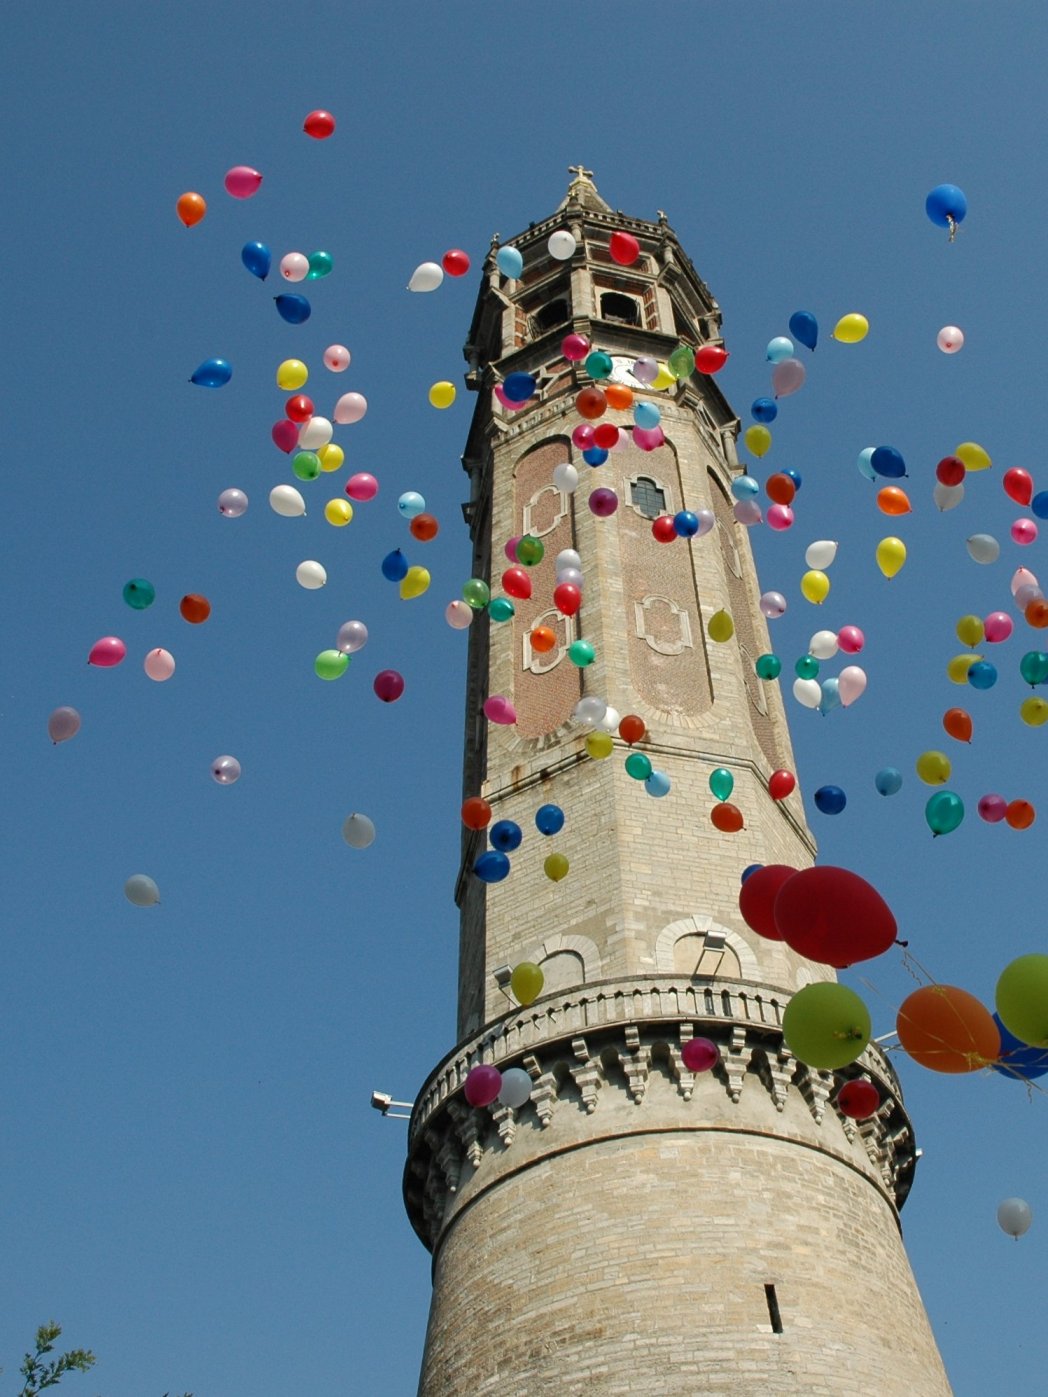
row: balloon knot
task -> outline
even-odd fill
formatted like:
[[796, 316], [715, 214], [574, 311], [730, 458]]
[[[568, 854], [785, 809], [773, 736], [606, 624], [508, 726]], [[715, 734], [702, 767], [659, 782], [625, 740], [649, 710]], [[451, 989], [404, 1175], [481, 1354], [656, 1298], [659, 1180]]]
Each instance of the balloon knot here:
[[908, 948], [909, 944], [909, 941], [896, 938], [894, 945], [895, 944], [903, 948]]

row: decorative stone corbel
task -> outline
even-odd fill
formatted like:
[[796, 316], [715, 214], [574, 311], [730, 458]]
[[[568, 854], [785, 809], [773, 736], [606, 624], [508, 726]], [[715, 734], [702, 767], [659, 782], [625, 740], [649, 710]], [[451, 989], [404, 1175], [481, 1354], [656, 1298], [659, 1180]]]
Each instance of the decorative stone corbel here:
[[730, 1097], [735, 1105], [739, 1102], [751, 1054], [747, 1044], [745, 1027], [736, 1026], [732, 1029], [730, 1041], [722, 1056], [722, 1063]]
[[475, 1111], [456, 1100], [448, 1102], [448, 1112], [453, 1124], [455, 1133], [463, 1146], [466, 1158], [474, 1169], [478, 1168], [481, 1161], [483, 1151], [479, 1140], [478, 1115]]
[[571, 1040], [571, 1049], [579, 1065], [570, 1069], [571, 1075], [580, 1092], [587, 1115], [595, 1112], [601, 1075], [598, 1063], [591, 1055], [584, 1039], [580, 1037]]
[[650, 1049], [646, 1047], [642, 1050], [640, 1044], [639, 1032], [636, 1024], [626, 1024], [626, 1052], [619, 1058], [626, 1076], [629, 1094], [635, 1103], [639, 1105], [643, 1101], [650, 1074]]

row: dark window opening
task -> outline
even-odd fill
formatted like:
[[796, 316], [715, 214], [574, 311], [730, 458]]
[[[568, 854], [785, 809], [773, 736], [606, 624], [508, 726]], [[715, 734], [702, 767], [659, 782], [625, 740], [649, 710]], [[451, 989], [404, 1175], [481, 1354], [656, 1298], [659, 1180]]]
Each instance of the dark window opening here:
[[608, 292], [601, 295], [600, 301], [601, 317], [606, 320], [611, 320], [630, 325], [640, 325], [640, 309], [638, 303], [631, 297], [614, 292]]
[[567, 300], [557, 299], [541, 307], [531, 318], [536, 332], [541, 334], [567, 321], [569, 317]]
[[773, 1332], [780, 1334], [784, 1332], [782, 1320], [774, 1284], [766, 1284], [764, 1286], [770, 1320]]
[[666, 505], [665, 492], [660, 489], [652, 479], [645, 477], [640, 477], [631, 483], [631, 503], [645, 518], [654, 519], [665, 513]]

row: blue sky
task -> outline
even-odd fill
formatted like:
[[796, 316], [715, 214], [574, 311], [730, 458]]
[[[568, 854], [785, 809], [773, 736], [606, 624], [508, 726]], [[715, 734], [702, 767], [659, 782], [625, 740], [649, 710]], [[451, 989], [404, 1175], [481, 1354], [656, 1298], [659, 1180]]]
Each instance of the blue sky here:
[[[23, 8], [8, 22], [2, 106], [6, 231], [3, 725], [8, 816], [0, 998], [4, 1279], [0, 1286], [0, 1358], [9, 1382], [36, 1324], [54, 1315], [101, 1363], [69, 1389], [129, 1397], [167, 1390], [225, 1397], [294, 1390], [407, 1394], [414, 1390], [428, 1300], [428, 1264], [401, 1211], [402, 1128], [367, 1109], [373, 1087], [409, 1099], [453, 1041], [464, 638], [444, 625], [443, 608], [469, 574], [460, 464], [472, 400], [439, 414], [425, 400], [433, 380], [459, 379], [476, 275], [421, 297], [403, 291], [414, 265], [459, 245], [473, 256], [552, 211], [581, 159], [611, 205], [646, 218], [662, 207], [722, 307], [730, 362], [719, 380], [740, 414], [769, 386], [763, 346], [803, 307], [824, 327], [804, 390], [783, 403], [759, 477], [788, 464], [804, 476], [793, 531], [754, 537], [763, 584], [790, 597], [772, 638], [788, 669], [815, 630], [855, 622], [867, 632], [868, 693], [825, 720], [788, 700], [801, 784], [822, 860], [854, 868], [884, 891], [926, 972], [991, 1000], [997, 973], [1013, 956], [1044, 948], [1045, 733], [1020, 723], [1019, 656], [1038, 642], [1023, 624], [997, 652], [1001, 680], [986, 694], [948, 684], [958, 616], [1012, 608], [1007, 581], [1019, 564], [1048, 573], [1043, 544], [1013, 546], [1003, 470], [1041, 471], [1044, 327], [1040, 241], [1047, 214], [1040, 97], [1047, 45], [1033, 5], [726, 6], [404, 10], [221, 3], [166, 14], [115, 4], [56, 16]], [[958, 1395], [1035, 1388], [1048, 1355], [1033, 1303], [1043, 1269], [1043, 1098], [999, 1077], [938, 1077], [897, 1058], [924, 1155], [904, 1220], [908, 1249]], [[319, 403], [354, 388], [370, 399], [365, 421], [340, 431], [348, 468], [311, 486], [306, 520], [278, 520], [265, 497], [288, 473], [268, 434], [282, 407], [274, 366], [291, 355], [309, 362]], [[242, 243], [333, 254], [307, 326], [288, 327], [239, 261]], [[411, 551], [435, 576], [427, 597], [402, 605], [377, 571], [384, 553], [411, 542], [394, 500], [416, 488], [442, 524], [438, 539]], [[949, 749], [968, 816], [956, 834], [932, 842], [913, 762], [927, 748]], [[887, 443], [904, 453], [914, 514], [898, 524], [880, 515], [854, 461], [862, 447]], [[949, 515], [931, 505], [934, 463], [963, 440], [981, 441], [995, 459]], [[894, 954], [852, 978], [885, 1033], [914, 977]], [[336, 685], [315, 679], [312, 660], [351, 616], [366, 620], [373, 638]], [[322, 500], [340, 492], [349, 468], [380, 477], [380, 497], [342, 531], [323, 522]], [[830, 599], [817, 611], [798, 595], [805, 544], [840, 539]], [[924, 218], [924, 194], [943, 180], [965, 188], [971, 212], [955, 245]], [[978, 820], [977, 797], [993, 790], [1044, 809], [1024, 834]], [[1017, 1245], [996, 1229], [996, 1202], [1015, 1193], [1032, 1202], [1034, 1229]], [[262, 192], [241, 204], [222, 193], [224, 170], [241, 162], [264, 171]], [[902, 534], [911, 556], [890, 585], [872, 563], [878, 538]], [[976, 741], [963, 753], [941, 732], [941, 712], [957, 703], [973, 712]], [[197, 363], [218, 354], [235, 366], [230, 386], [214, 393], [186, 383]], [[90, 644], [113, 632], [128, 642], [129, 660], [111, 672], [86, 667]], [[368, 852], [347, 849], [339, 831], [350, 810], [368, 812], [380, 834]], [[855, 309], [869, 316], [870, 337], [854, 348], [828, 342], [835, 318]], [[46, 716], [61, 703], [84, 715], [77, 739], [53, 749]], [[168, 685], [149, 682], [140, 659], [153, 645], [171, 649], [179, 667]], [[161, 907], [132, 908], [121, 889], [136, 871], [157, 878]], [[173, 203], [188, 188], [208, 197], [206, 221], [185, 231]], [[387, 666], [405, 673], [404, 699], [380, 706], [370, 680]], [[977, 531], [1002, 539], [1000, 563], [976, 567], [964, 544]], [[319, 594], [298, 588], [293, 570], [306, 557], [324, 561], [330, 582]], [[849, 793], [842, 816], [819, 816], [810, 795], [829, 782]], [[136, 575], [157, 586], [151, 610], [130, 612], [120, 591]], [[309, 141], [301, 120], [319, 106], [339, 119], [331, 141]], [[177, 614], [184, 592], [211, 598], [212, 619], [191, 628]], [[214, 500], [229, 485], [251, 496], [244, 518], [221, 519]], [[319, 363], [332, 340], [352, 348], [351, 369], [336, 380]], [[241, 782], [220, 789], [208, 772], [221, 752], [242, 761]], [[906, 777], [898, 797], [877, 796], [872, 777], [890, 763]], [[950, 322], [966, 331], [960, 355], [939, 354], [934, 335]], [[706, 792], [673, 793], [703, 821]]]

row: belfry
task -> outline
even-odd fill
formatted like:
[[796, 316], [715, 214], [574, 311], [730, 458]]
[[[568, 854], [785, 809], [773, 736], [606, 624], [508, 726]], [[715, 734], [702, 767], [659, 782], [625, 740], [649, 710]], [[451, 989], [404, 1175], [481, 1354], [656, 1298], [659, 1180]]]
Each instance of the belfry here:
[[[681, 1397], [943, 1396], [951, 1391], [901, 1240], [898, 1211], [910, 1187], [917, 1153], [894, 1071], [876, 1045], [836, 1074], [800, 1064], [784, 1045], [781, 1018], [793, 992], [834, 972], [752, 932], [739, 914], [740, 872], [752, 863], [809, 867], [816, 853], [798, 794], [773, 800], [768, 777], [794, 767], [779, 687], [756, 677], [755, 663], [770, 647], [748, 535], [732, 514], [738, 421], [712, 376], [690, 372], [656, 393], [637, 361], [666, 362], [678, 347], [720, 346], [720, 309], [662, 213], [652, 222], [612, 211], [580, 165], [557, 211], [512, 240], [524, 263], [515, 279], [501, 273], [492, 242], [466, 347], [468, 384], [478, 395], [465, 454], [474, 573], [498, 592], [507, 541], [527, 534], [544, 544], [530, 593], [501, 624], [478, 612], [471, 628], [466, 701], [464, 790], [525, 831], [506, 880], [489, 884], [473, 873], [486, 833], [465, 830], [456, 898], [461, 911], [458, 1042], [421, 1088], [412, 1114], [404, 1189], [410, 1221], [433, 1256], [433, 1297], [419, 1392], [425, 1397], [464, 1397], [642, 1393]], [[593, 469], [574, 442], [578, 393], [595, 382], [561, 347], [573, 333], [610, 357], [605, 380], [658, 407], [662, 438], [627, 433]], [[576, 707], [585, 697], [643, 719], [647, 735], [637, 746], [664, 780], [653, 793], [623, 769], [630, 750], [608, 719], [615, 751], [594, 760]], [[462, 1085], [475, 1065], [524, 1069], [533, 1085], [525, 1105], [469, 1106]], [[710, 821], [709, 773], [719, 767], [731, 773], [744, 828], [722, 833]], [[878, 1086], [882, 1106], [869, 1120], [850, 1120], [834, 1104], [841, 1081], [862, 1076]], [[580, 557], [582, 607], [568, 616], [553, 603], [559, 552]], [[716, 521], [702, 536], [657, 542], [651, 523], [686, 510]], [[508, 992], [511, 967], [534, 961], [545, 974], [541, 995], [524, 1008]], [[709, 1071], [690, 1072], [681, 1053], [696, 1036], [714, 1041], [720, 1058]], [[535, 392], [521, 407], [499, 390], [512, 373], [532, 376]], [[535, 811], [550, 803], [564, 811], [564, 829], [549, 837], [536, 830]], [[492, 695], [509, 701], [516, 722], [491, 723], [482, 710]], [[711, 641], [707, 624], [721, 610], [735, 622], [729, 643]], [[550, 852], [566, 855], [570, 871], [555, 883], [542, 870]], [[612, 255], [616, 231], [637, 240], [634, 261]], [[592, 490], [614, 491], [619, 504], [598, 514], [588, 503]], [[567, 653], [578, 639], [592, 644], [594, 661], [580, 668]], [[600, 421], [633, 428], [633, 410], [611, 408]], [[553, 479], [564, 463], [578, 469], [577, 490]], [[538, 626], [554, 633], [553, 647], [531, 644]]]

